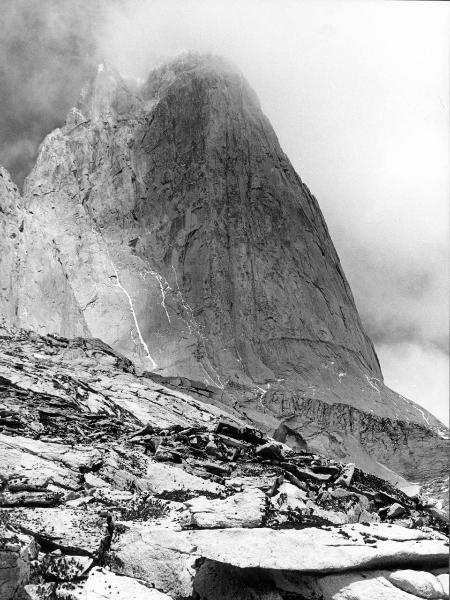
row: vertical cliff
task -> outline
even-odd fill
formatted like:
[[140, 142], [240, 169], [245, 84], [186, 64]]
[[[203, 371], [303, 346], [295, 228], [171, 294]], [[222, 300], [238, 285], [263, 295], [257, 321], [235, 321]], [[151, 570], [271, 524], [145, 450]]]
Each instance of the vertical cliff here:
[[20, 195], [17, 188], [4, 168], [0, 166], [0, 229], [2, 233], [0, 237], [0, 318], [8, 324], [12, 323], [16, 318], [18, 293], [17, 288], [17, 279], [19, 243], [19, 237], [22, 226], [20, 218]]
[[[104, 336], [147, 366], [164, 373], [191, 374], [194, 367], [199, 377], [263, 383], [301, 372], [314, 355], [334, 356], [337, 351], [375, 377], [382, 377], [372, 345], [364, 333], [349, 289], [317, 203], [286, 158], [255, 96], [242, 76], [220, 59], [187, 57], [154, 71], [138, 94], [132, 92], [111, 68], [102, 66], [91, 84], [82, 93], [78, 107], [69, 114], [66, 127], [47, 136], [26, 187], [25, 205], [46, 232], [32, 236], [30, 248], [42, 238], [52, 239], [90, 332]], [[111, 309], [118, 305], [122, 324], [111, 318]], [[180, 339], [189, 345], [189, 352], [180, 345]]]

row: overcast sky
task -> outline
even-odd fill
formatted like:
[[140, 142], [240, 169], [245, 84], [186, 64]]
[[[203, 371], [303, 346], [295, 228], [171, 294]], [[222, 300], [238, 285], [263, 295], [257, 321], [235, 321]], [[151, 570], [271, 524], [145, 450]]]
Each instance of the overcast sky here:
[[155, 63], [184, 49], [224, 54], [240, 68], [257, 94], [296, 170], [319, 200], [368, 333], [375, 342], [387, 385], [429, 409], [442, 420], [448, 423], [448, 316], [449, 6], [444, 2], [333, 1], [245, 0], [13, 0], [0, 0], [3, 28], [0, 32], [0, 160], [20, 181], [32, 165], [38, 144], [46, 133], [61, 122], [92, 65], [106, 57], [125, 75], [144, 78]]

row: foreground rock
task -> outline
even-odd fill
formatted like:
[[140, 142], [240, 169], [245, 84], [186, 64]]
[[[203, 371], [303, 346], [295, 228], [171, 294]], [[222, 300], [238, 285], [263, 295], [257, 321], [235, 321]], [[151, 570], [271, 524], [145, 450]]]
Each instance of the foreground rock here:
[[[438, 578], [431, 573], [420, 571], [407, 570], [409, 571], [371, 571], [331, 576], [319, 579], [318, 586], [323, 595], [324, 600], [367, 600], [371, 599], [382, 600], [415, 600], [419, 598], [436, 599], [434, 600], [449, 598], [445, 594], [443, 587]], [[448, 582], [448, 573], [446, 577]]]
[[[237, 600], [250, 598], [285, 598], [288, 592], [290, 598], [336, 600], [413, 600], [419, 598], [448, 599], [448, 572], [436, 575], [430, 571], [438, 565], [448, 565], [448, 543], [445, 537], [407, 529], [393, 525], [374, 524], [369, 526], [349, 525], [333, 528], [293, 531], [254, 530], [234, 529], [211, 531], [172, 532], [165, 530], [133, 529], [122, 535], [112, 547], [110, 562], [112, 569], [127, 576], [134, 576], [175, 596], [190, 597], [196, 593], [204, 600]], [[404, 570], [397, 569], [402, 565], [417, 567]]]
[[[290, 571], [266, 571], [259, 569], [240, 569], [212, 561], [205, 561], [199, 568], [194, 583], [196, 592], [202, 600], [266, 600], [283, 600], [287, 599], [311, 600], [417, 600], [425, 596], [415, 595], [423, 590], [415, 587], [415, 593], [406, 592], [390, 582], [390, 578], [398, 572], [385, 570], [358, 571], [334, 575], [314, 576]], [[428, 572], [410, 570], [411, 582], [423, 578], [433, 582], [433, 594], [437, 591], [440, 595], [431, 596], [436, 599], [444, 599], [448, 597], [443, 590], [438, 577]], [[445, 576], [448, 583], [448, 572]]]
[[122, 565], [126, 575], [140, 563], [144, 569], [152, 562], [152, 556], [173, 551], [179, 560], [180, 555], [192, 555], [241, 568], [258, 568], [270, 570], [287, 570], [305, 572], [335, 572], [364, 568], [397, 567], [402, 565], [438, 567], [446, 565], [448, 558], [448, 543], [444, 535], [440, 539], [430, 534], [393, 525], [378, 524], [364, 525], [359, 524], [337, 527], [281, 531], [265, 529], [232, 529], [213, 531], [170, 532], [166, 530], [134, 529], [120, 538], [112, 550], [113, 560]]
[[303, 598], [313, 589], [312, 598], [326, 598], [324, 573], [352, 574], [355, 588], [365, 590], [363, 569], [383, 569], [382, 586], [410, 595], [400, 587], [419, 583], [398, 570], [427, 570], [429, 584], [447, 576], [430, 572], [441, 567], [449, 547], [443, 532], [448, 528], [435, 499], [402, 490], [350, 464], [344, 464], [303, 448], [295, 450], [254, 428], [221, 400], [195, 392], [192, 381], [190, 393], [147, 373], [141, 373], [125, 358], [97, 340], [72, 339], [5, 330], [0, 338], [0, 547], [2, 551], [2, 600], [122, 600], [167, 597], [237, 600]]
[[[64, 584], [53, 590], [57, 598], [64, 600], [156, 600], [172, 600], [171, 597], [154, 589], [149, 588], [135, 579], [121, 576], [121, 577], [115, 575], [108, 570], [99, 568], [94, 568], [90, 573], [86, 581], [78, 584]], [[31, 590], [31, 586], [27, 586], [26, 590], [29, 594], [32, 590], [39, 597], [39, 591], [35, 589]]]
[[27, 584], [31, 577], [32, 561], [37, 557], [38, 551], [38, 546], [33, 538], [7, 529], [1, 526], [0, 531], [0, 598], [8, 600], [16, 597], [25, 584]]
[[409, 569], [396, 571], [388, 575], [387, 579], [396, 587], [406, 592], [413, 594], [422, 598], [443, 598], [448, 595], [448, 576], [442, 575], [437, 577], [431, 573], [420, 571], [414, 571]]
[[266, 496], [260, 489], [251, 489], [242, 493], [238, 493], [223, 500], [210, 500], [201, 497], [188, 501], [186, 504], [192, 514], [192, 525], [198, 528], [203, 529], [243, 527], [253, 528], [261, 525], [266, 512]]

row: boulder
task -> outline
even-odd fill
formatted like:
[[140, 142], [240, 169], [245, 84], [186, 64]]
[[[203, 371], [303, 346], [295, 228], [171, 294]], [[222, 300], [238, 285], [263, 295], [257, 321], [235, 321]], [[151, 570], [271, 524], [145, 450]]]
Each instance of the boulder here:
[[201, 557], [243, 568], [256, 567], [267, 569], [318, 572], [329, 572], [365, 568], [395, 567], [404, 565], [425, 564], [436, 567], [447, 563], [448, 547], [444, 539], [434, 539], [429, 533], [377, 523], [368, 525], [356, 524], [321, 529], [311, 528], [297, 530], [243, 529], [222, 529], [216, 530], [174, 531], [143, 528], [132, 528], [121, 537], [113, 550], [118, 565], [127, 565], [124, 573], [129, 575], [135, 564], [143, 565], [143, 572], [156, 572], [163, 558], [171, 557], [164, 567], [165, 572], [176, 569], [171, 576], [179, 578], [186, 560], [191, 567], [193, 557]]
[[250, 488], [249, 490], [235, 494], [223, 500], [210, 500], [202, 496], [192, 499], [185, 503], [188, 507], [192, 514], [192, 524], [201, 529], [228, 528], [238, 527], [249, 528], [261, 526], [265, 510], [265, 494], [257, 488]]
[[102, 456], [98, 449], [90, 447], [79, 449], [63, 444], [45, 442], [20, 436], [11, 437], [0, 433], [0, 444], [7, 448], [15, 449], [19, 451], [27, 453], [32, 456], [36, 456], [52, 463], [61, 464], [76, 472], [86, 472], [101, 464], [102, 460]]
[[370, 512], [363, 508], [360, 513], [358, 518], [358, 522], [363, 523], [379, 522], [380, 520], [380, 516], [376, 513]]
[[79, 578], [85, 575], [93, 563], [92, 558], [84, 556], [77, 556], [63, 555], [60, 550], [47, 553], [41, 562], [41, 571], [45, 576], [46, 580], [65, 581], [71, 581]]
[[256, 448], [255, 453], [262, 458], [267, 459], [278, 461], [284, 460], [283, 452], [283, 448], [282, 444], [275, 442], [268, 442], [261, 445]]
[[38, 551], [38, 547], [35, 541], [32, 537], [14, 532], [2, 526], [0, 530], [0, 598], [3, 600], [12, 600], [16, 598], [18, 593], [29, 581], [31, 566], [31, 561], [37, 557]]
[[341, 474], [336, 481], [336, 485], [343, 485], [347, 487], [350, 485], [354, 474], [355, 469], [355, 465], [352, 463], [348, 463], [344, 468]]
[[330, 575], [320, 579], [318, 582], [323, 600], [418, 600], [417, 596], [406, 592], [398, 588], [388, 581], [385, 576], [385, 572], [376, 571], [370, 572], [365, 572], [347, 573], [336, 575]]
[[38, 508], [28, 509], [11, 509], [5, 510], [3, 516], [11, 525], [29, 535], [34, 536], [39, 543], [44, 543], [52, 549], [61, 549], [65, 552], [82, 555], [94, 555], [99, 549], [101, 540], [105, 534], [106, 519], [95, 513], [89, 512], [82, 508], [78, 509], [68, 508]]
[[185, 546], [185, 553], [177, 548], [177, 539], [171, 531], [166, 529], [152, 530], [143, 526], [133, 528], [112, 543], [109, 561], [110, 567], [114, 573], [141, 580], [146, 584], [174, 597], [191, 597], [194, 577], [196, 573], [197, 560], [201, 558], [196, 552], [196, 548], [192, 543]]
[[121, 457], [115, 452], [110, 452], [105, 461], [105, 465], [100, 474], [117, 488], [124, 490], [130, 490], [130, 484], [137, 489], [158, 494], [186, 491], [194, 493], [206, 492], [212, 494], [219, 494], [224, 490], [224, 486], [188, 473], [180, 466], [156, 462], [141, 454], [136, 456], [136, 460], [139, 464], [140, 474], [136, 476], [121, 466], [122, 462]]
[[308, 497], [306, 492], [288, 482], [283, 482], [278, 488], [278, 492], [270, 501], [279, 509], [283, 510], [290, 509], [292, 510], [305, 508]]
[[[11, 483], [20, 482], [31, 487], [44, 487], [50, 484], [63, 488], [71, 490], [77, 490], [81, 488], [82, 484], [80, 473], [71, 469], [59, 462], [53, 461], [38, 455], [32, 451], [33, 446], [30, 444], [25, 445], [18, 443], [17, 437], [5, 436], [0, 433], [0, 471], [5, 479]], [[35, 440], [29, 440], [31, 443]]]
[[90, 573], [88, 578], [83, 587], [85, 595], [82, 600], [171, 600], [171, 597], [155, 589], [152, 589], [135, 579], [123, 576], [118, 576], [105, 568], [94, 568]]
[[218, 494], [225, 489], [221, 485], [188, 473], [181, 468], [171, 465], [164, 464], [148, 461], [147, 471], [143, 480], [146, 488], [154, 493], [158, 493], [178, 491], [187, 491], [200, 493], [205, 492], [213, 494]]
[[404, 514], [405, 513], [405, 509], [402, 505], [398, 503], [395, 503], [389, 507], [386, 512], [386, 516], [388, 519], [392, 519], [400, 516]]
[[419, 597], [427, 599], [442, 599], [445, 594], [441, 583], [438, 577], [429, 572], [407, 569], [403, 570], [398, 570], [391, 573], [387, 576], [388, 581], [398, 588], [404, 591]]
[[437, 575], [437, 579], [438, 579], [441, 585], [443, 592], [443, 593], [442, 597], [446, 600], [448, 600], [449, 596], [449, 574], [448, 572], [446, 573], [441, 573]]
[[55, 596], [55, 589], [57, 584], [54, 582], [49, 583], [29, 584], [25, 586], [24, 585], [25, 597], [26, 600], [54, 600]]

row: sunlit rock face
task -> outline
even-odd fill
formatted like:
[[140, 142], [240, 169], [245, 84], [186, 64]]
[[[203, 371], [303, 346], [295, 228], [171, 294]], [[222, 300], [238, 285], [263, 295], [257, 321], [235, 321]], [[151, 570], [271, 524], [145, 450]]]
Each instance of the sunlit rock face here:
[[[80, 313], [62, 316], [76, 328], [86, 328], [140, 362], [145, 367], [165, 374], [192, 375], [215, 382], [264, 383], [300, 374], [320, 357], [329, 361], [343, 354], [348, 365], [355, 363], [373, 377], [382, 377], [373, 348], [362, 329], [354, 303], [316, 201], [299, 179], [282, 150], [251, 89], [241, 75], [220, 59], [187, 57], [152, 72], [146, 84], [133, 92], [111, 68], [101, 65], [93, 82], [82, 92], [78, 106], [70, 112], [65, 127], [50, 134], [42, 146], [36, 166], [26, 185], [26, 207], [41, 224], [40, 236], [30, 232], [30, 245], [51, 239]], [[60, 330], [57, 318], [26, 317], [23, 302], [20, 318], [24, 324]], [[54, 303], [48, 294], [39, 303]]]
[[0, 258], [0, 318], [10, 323], [16, 319], [18, 292], [17, 285], [18, 281], [18, 256], [21, 228], [21, 218], [20, 196], [17, 187], [12, 181], [8, 172], [0, 165]]
[[384, 386], [374, 347], [364, 332], [349, 287], [317, 203], [284, 154], [256, 96], [240, 73], [220, 58], [186, 55], [151, 72], [144, 85], [126, 82], [108, 65], [102, 65], [68, 116], [64, 127], [51, 133], [42, 144], [36, 166], [26, 182], [23, 201], [11, 226], [22, 229], [7, 245], [12, 271], [17, 274], [12, 305], [0, 295], [7, 323], [44, 332], [100, 338], [144, 369], [166, 376], [187, 377], [213, 387], [245, 417], [284, 442], [304, 444], [323, 454], [353, 461], [386, 478], [423, 480], [438, 477], [446, 470], [444, 430], [432, 416]]

